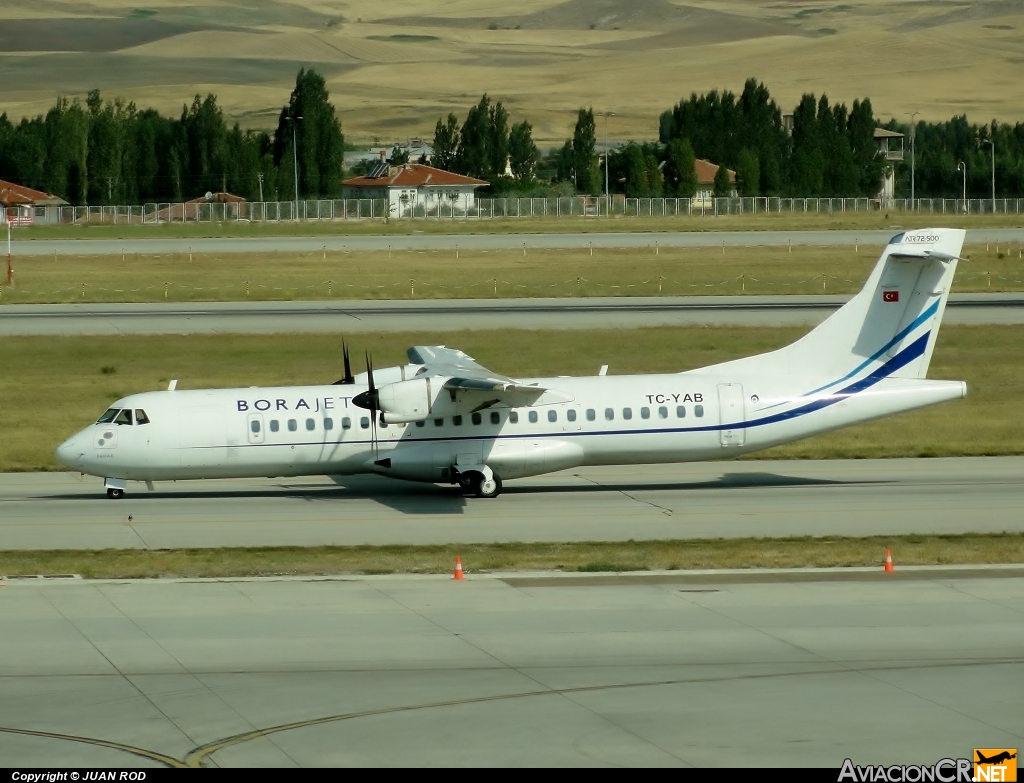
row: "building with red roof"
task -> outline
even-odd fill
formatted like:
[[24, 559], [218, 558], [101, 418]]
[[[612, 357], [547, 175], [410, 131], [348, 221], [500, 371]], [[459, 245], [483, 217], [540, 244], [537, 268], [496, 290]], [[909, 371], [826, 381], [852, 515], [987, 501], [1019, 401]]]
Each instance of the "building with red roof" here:
[[[696, 159], [695, 164], [697, 179], [697, 189], [693, 200], [696, 205], [710, 205], [714, 196], [714, 181], [720, 166], [703, 159]], [[727, 169], [730, 186], [729, 196], [733, 197], [737, 196], [736, 184], [737, 176], [735, 171]]]
[[465, 212], [475, 207], [477, 188], [488, 186], [488, 182], [439, 169], [423, 164], [411, 163], [392, 166], [383, 160], [366, 175], [345, 180], [342, 184], [344, 198], [386, 199], [390, 216], [395, 217], [411, 216], [418, 211], [423, 215], [440, 210], [443, 215], [452, 212]]
[[35, 220], [36, 214], [43, 218], [51, 212], [44, 208], [66, 205], [66, 201], [57, 196], [0, 179], [0, 208], [4, 213], [0, 218], [0, 224], [7, 218], [14, 225], [31, 225]]

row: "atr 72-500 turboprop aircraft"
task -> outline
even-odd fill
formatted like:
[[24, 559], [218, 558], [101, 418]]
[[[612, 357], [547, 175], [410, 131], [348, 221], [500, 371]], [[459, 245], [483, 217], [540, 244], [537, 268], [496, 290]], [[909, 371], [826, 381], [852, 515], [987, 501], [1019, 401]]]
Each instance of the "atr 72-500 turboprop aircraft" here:
[[109, 497], [121, 498], [128, 482], [188, 479], [372, 473], [414, 481], [457, 484], [477, 497], [496, 497], [504, 481], [583, 465], [672, 463], [733, 457], [850, 425], [965, 396], [966, 383], [925, 379], [966, 232], [954, 229], [924, 229], [897, 234], [890, 241], [860, 293], [796, 343], [768, 353], [676, 374], [511, 379], [491, 372], [460, 351], [442, 347], [411, 347], [408, 365], [372, 371], [352, 377], [346, 350], [344, 380], [325, 386], [204, 390], [144, 392], [118, 400], [93, 424], [58, 446], [57, 459], [75, 470], [102, 477]]

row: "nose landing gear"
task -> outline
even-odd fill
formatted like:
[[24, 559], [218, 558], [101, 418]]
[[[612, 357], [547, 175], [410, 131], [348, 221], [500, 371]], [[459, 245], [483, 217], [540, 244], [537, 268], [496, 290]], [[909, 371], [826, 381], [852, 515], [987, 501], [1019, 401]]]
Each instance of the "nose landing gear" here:
[[106, 491], [107, 497], [111, 499], [121, 499], [124, 494], [124, 490], [119, 488], [108, 487]]
[[125, 479], [109, 478], [104, 478], [104, 485], [108, 499], [120, 499], [123, 497], [127, 483]]

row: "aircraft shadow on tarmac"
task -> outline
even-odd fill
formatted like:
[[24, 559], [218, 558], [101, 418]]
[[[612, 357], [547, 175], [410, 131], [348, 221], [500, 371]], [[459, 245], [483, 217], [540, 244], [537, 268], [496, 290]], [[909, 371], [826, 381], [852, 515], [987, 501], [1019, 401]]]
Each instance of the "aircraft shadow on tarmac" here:
[[[309, 483], [295, 484], [277, 482], [265, 488], [217, 490], [217, 482], [211, 481], [208, 489], [197, 490], [142, 492], [131, 494], [134, 500], [196, 499], [201, 500], [233, 499], [290, 498], [310, 502], [323, 502], [364, 499], [373, 501], [403, 514], [416, 515], [443, 515], [462, 514], [474, 499], [468, 498], [456, 487], [401, 481], [378, 476], [327, 476], [328, 483]], [[657, 481], [640, 481], [599, 483], [588, 477], [574, 474], [561, 482], [544, 485], [517, 486], [513, 481], [504, 486], [505, 495], [536, 496], [579, 493], [684, 491], [760, 489], [868, 485], [883, 483], [876, 480], [856, 480], [824, 479], [766, 473], [737, 472], [724, 474], [714, 480], [661, 482]], [[84, 500], [81, 494], [47, 495], [51, 499]], [[94, 499], [106, 503], [113, 502], [97, 492]]]

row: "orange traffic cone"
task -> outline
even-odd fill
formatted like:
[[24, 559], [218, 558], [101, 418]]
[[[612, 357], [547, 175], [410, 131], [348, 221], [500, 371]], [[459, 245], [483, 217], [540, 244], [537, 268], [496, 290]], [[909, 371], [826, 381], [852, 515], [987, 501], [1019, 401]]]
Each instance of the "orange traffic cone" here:
[[886, 548], [886, 552], [884, 568], [884, 572], [889, 573], [894, 571], [890, 548]]
[[463, 570], [460, 557], [456, 556], [455, 568], [454, 573], [452, 578], [456, 580], [463, 580], [464, 578]]

